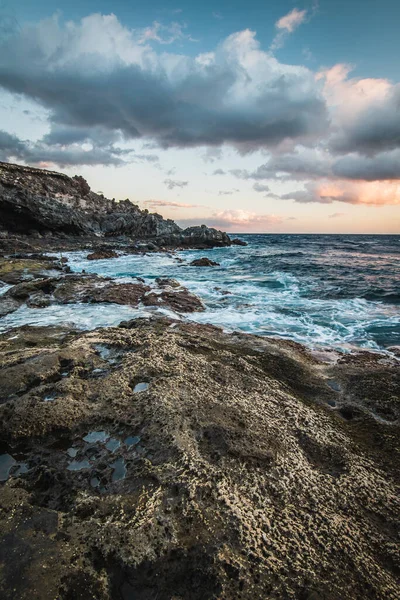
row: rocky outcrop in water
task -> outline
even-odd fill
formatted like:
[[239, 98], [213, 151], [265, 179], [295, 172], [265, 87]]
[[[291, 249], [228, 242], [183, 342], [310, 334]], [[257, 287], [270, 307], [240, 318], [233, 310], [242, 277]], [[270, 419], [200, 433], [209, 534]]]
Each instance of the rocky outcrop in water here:
[[203, 267], [221, 266], [220, 265], [220, 263], [214, 261], [206, 257], [201, 258], [193, 260], [190, 264], [190, 266]]
[[120, 327], [83, 333], [65, 328], [20, 328], [0, 337], [0, 562], [0, 596], [5, 600], [89, 600], [152, 600], [280, 599], [285, 600], [397, 600], [400, 557], [398, 542], [399, 498], [399, 368], [394, 359], [367, 352], [316, 356], [296, 343], [240, 334], [226, 334], [216, 327], [159, 319], [125, 323]]
[[110, 200], [92, 191], [86, 181], [81, 176], [69, 177], [60, 173], [0, 162], [0, 227], [2, 239], [9, 234], [26, 234], [35, 239], [50, 235], [113, 237], [122, 236], [132, 239], [152, 239], [156, 241], [156, 246], [162, 246], [203, 248], [230, 245], [230, 239], [227, 234], [205, 226], [188, 228], [183, 231], [173, 220], [165, 219], [160, 215], [143, 210], [128, 200], [120, 201]]
[[119, 283], [112, 279], [94, 274], [67, 274], [62, 276], [36, 279], [23, 282], [13, 286], [0, 296], [0, 317], [15, 311], [24, 304], [31, 308], [44, 308], [53, 304], [74, 304], [78, 302], [86, 304], [107, 303], [137, 307], [141, 304], [148, 307], [152, 306], [170, 309], [178, 313], [187, 313], [204, 311], [205, 307], [199, 298], [177, 282], [173, 280], [165, 280], [172, 283], [158, 285], [154, 288], [144, 284], [143, 279], [127, 283]]

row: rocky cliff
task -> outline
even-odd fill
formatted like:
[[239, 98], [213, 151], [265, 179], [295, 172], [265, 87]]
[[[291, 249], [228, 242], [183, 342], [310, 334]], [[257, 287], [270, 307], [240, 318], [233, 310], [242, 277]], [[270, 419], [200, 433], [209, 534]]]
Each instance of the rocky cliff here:
[[201, 247], [208, 247], [230, 245], [231, 241], [227, 234], [205, 226], [188, 228], [183, 231], [173, 220], [165, 219], [160, 215], [143, 210], [128, 200], [121, 201], [111, 200], [93, 192], [85, 179], [79, 176], [71, 178], [61, 173], [0, 162], [0, 230], [17, 234], [39, 235], [54, 234], [73, 236], [126, 236], [134, 239], [159, 240], [162, 245]]

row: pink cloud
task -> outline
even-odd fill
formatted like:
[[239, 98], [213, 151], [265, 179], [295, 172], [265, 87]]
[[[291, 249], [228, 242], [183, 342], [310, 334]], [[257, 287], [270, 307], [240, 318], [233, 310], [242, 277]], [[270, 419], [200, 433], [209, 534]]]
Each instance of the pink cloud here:
[[291, 33], [301, 24], [306, 20], [307, 10], [299, 10], [295, 8], [283, 17], [282, 17], [276, 22], [275, 27], [278, 29], [285, 30], [290, 33]]
[[175, 202], [166, 201], [160, 200], [148, 200], [143, 203], [147, 206], [151, 208], [160, 208], [164, 207], [181, 208], [197, 208], [201, 207], [204, 208], [204, 205]]

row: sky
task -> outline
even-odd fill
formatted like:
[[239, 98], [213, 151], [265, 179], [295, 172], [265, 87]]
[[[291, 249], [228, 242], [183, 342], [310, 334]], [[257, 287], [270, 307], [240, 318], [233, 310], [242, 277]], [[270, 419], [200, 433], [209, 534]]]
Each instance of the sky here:
[[113, 199], [130, 199], [141, 207], [176, 220], [182, 227], [204, 223], [231, 232], [366, 233], [400, 233], [400, 38], [398, 31], [400, 4], [397, 0], [265, 0], [196, 2], [164, 0], [145, 3], [134, 0], [0, 0], [0, 159], [84, 176], [93, 190]]

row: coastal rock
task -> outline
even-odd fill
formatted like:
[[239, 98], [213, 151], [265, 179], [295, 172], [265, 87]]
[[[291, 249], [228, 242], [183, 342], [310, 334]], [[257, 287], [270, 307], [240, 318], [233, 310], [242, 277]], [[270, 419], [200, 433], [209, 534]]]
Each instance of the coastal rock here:
[[86, 258], [89, 260], [96, 260], [105, 259], [118, 258], [119, 254], [112, 250], [108, 250], [104, 249], [104, 250], [95, 251], [95, 252], [88, 254]]
[[[70, 177], [60, 173], [18, 165], [0, 162], [0, 220], [2, 227], [7, 233], [7, 238], [1, 240], [4, 247], [8, 248], [14, 243], [27, 243], [19, 238], [25, 235], [38, 246], [49, 247], [59, 247], [61, 236], [95, 239], [109, 237], [125, 237], [125, 243], [132, 239], [147, 240], [148, 250], [158, 251], [162, 246], [204, 248], [230, 245], [230, 239], [227, 234], [204, 225], [183, 230], [173, 220], [165, 219], [160, 215], [143, 210], [128, 200], [115, 201], [93, 192], [85, 180], [80, 176]], [[9, 235], [17, 236], [13, 241]], [[52, 239], [55, 234], [57, 239]]]
[[[225, 598], [339, 599], [364, 600], [368, 598], [398, 599], [398, 529], [399, 422], [388, 424], [375, 416], [381, 402], [398, 392], [398, 361], [369, 353], [329, 363], [321, 362], [297, 343], [241, 334], [227, 334], [217, 327], [162, 319], [138, 319], [120, 328], [109, 328], [83, 333], [65, 328], [22, 328], [0, 336], [0, 424], [2, 480], [0, 488], [1, 598], [31, 600], [34, 590], [40, 590], [40, 600], [87, 598], [180, 598], [198, 600]], [[358, 405], [358, 417], [347, 421], [337, 406]]]
[[55, 258], [43, 257], [37, 257], [34, 256], [21, 258], [15, 257], [0, 257], [0, 281], [12, 285], [17, 284], [23, 281], [54, 275], [58, 271], [60, 272], [65, 271], [65, 267]]
[[205, 307], [199, 297], [189, 291], [185, 288], [181, 288], [173, 291], [169, 291], [165, 290], [161, 293], [152, 292], [146, 295], [143, 299], [143, 304], [147, 306], [153, 306], [166, 307], [178, 313], [184, 313], [201, 312], [205, 310]]
[[163, 288], [166, 287], [178, 288], [181, 284], [175, 279], [171, 278], [156, 278], [156, 280], [155, 280], [159, 287]]
[[244, 241], [237, 238], [231, 240], [231, 244], [234, 245], [242, 246], [246, 246], [248, 245], [247, 242]]
[[193, 260], [190, 264], [190, 266], [204, 267], [219, 266], [220, 266], [220, 264], [206, 257], [201, 258]]
[[55, 303], [63, 304], [88, 303], [112, 303], [137, 307], [141, 301], [146, 306], [156, 306], [167, 307], [179, 313], [203, 311], [204, 306], [200, 299], [182, 286], [175, 280], [163, 280], [162, 292], [151, 290], [150, 286], [144, 284], [143, 280], [130, 283], [116, 283], [113, 279], [92, 274], [68, 274], [61, 277], [43, 279], [22, 283], [14, 286], [5, 292], [0, 298], [0, 314], [5, 315], [18, 309], [25, 302], [30, 308], [43, 308]]

